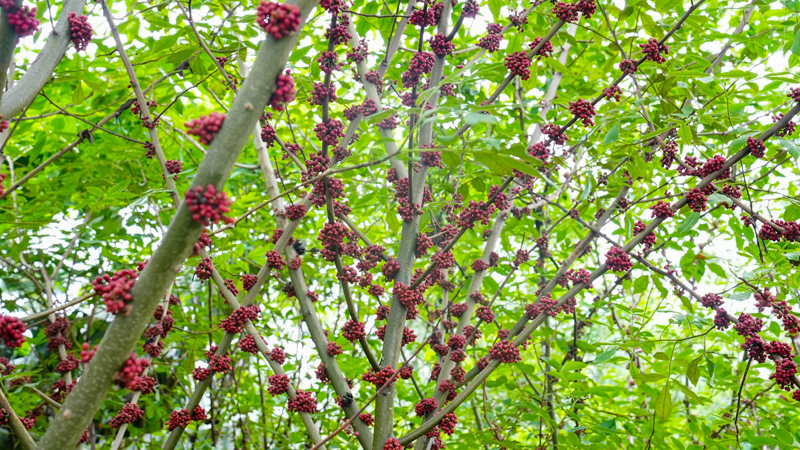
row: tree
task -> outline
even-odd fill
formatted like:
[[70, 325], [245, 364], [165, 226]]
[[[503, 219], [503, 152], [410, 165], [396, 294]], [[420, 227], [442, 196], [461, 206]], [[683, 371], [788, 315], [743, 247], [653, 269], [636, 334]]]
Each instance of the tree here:
[[9, 430], [2, 447], [46, 450], [84, 444], [104, 448], [182, 448], [208, 442], [212, 448], [360, 448], [364, 450], [490, 448], [794, 448], [800, 390], [796, 361], [798, 265], [800, 234], [794, 117], [800, 110], [797, 67], [800, 43], [795, 5], [789, 2], [545, 2], [453, 1], [407, 2], [323, 1], [87, 4], [80, 0], [34, 6], [10, 1], [0, 3], [0, 73], [7, 77], [0, 101], [2, 128], [0, 211], [2, 282], [0, 423]]

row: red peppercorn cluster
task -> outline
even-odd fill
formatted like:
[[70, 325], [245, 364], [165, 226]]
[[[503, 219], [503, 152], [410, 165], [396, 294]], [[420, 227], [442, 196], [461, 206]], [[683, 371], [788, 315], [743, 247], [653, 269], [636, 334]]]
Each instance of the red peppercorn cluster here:
[[717, 308], [723, 304], [722, 297], [716, 294], [711, 293], [703, 295], [700, 302], [704, 307], [713, 308]]
[[169, 419], [167, 423], [167, 430], [172, 431], [175, 427], [186, 428], [191, 421], [191, 415], [187, 409], [182, 409], [177, 411], [173, 411], [170, 415]]
[[287, 403], [287, 409], [291, 412], [305, 412], [311, 414], [317, 412], [317, 405], [315, 395], [311, 392], [299, 390], [296, 391], [297, 395], [294, 399], [290, 399]]
[[796, 87], [798, 88], [790, 88], [790, 92], [788, 93], [787, 94], [787, 98], [788, 97], [796, 102], [800, 102], [800, 87]]
[[224, 355], [211, 355], [209, 359], [209, 368], [213, 371], [219, 373], [223, 373], [232, 370], [231, 363], [231, 358], [226, 354]]
[[137, 358], [135, 353], [131, 353], [130, 357], [124, 362], [122, 369], [116, 374], [115, 382], [118, 386], [126, 388], [133, 391], [144, 371], [150, 366], [150, 362], [144, 358]]
[[604, 87], [603, 94], [607, 100], [611, 100], [612, 98], [616, 101], [619, 102], [621, 98], [621, 88], [617, 85], [613, 85], [605, 89]]
[[478, 46], [484, 49], [490, 53], [494, 53], [495, 51], [499, 50], [499, 46], [500, 42], [503, 38], [503, 28], [500, 24], [492, 23], [487, 26], [487, 35], [479, 40]]
[[326, 39], [333, 42], [333, 46], [337, 46], [343, 44], [349, 41], [352, 37], [348, 30], [349, 20], [349, 16], [343, 16], [345, 15], [339, 17], [339, 22], [335, 27], [327, 29], [324, 35]]
[[552, 12], [558, 19], [570, 23], [576, 22], [579, 18], [580, 11], [578, 10], [578, 6], [575, 4], [558, 1], [554, 6]]
[[97, 294], [102, 296], [106, 305], [107, 313], [116, 314], [126, 309], [127, 304], [132, 301], [132, 297], [131, 290], [136, 280], [138, 273], [134, 270], [119, 270], [111, 276], [107, 274], [97, 277], [93, 282], [93, 289]]
[[269, 393], [274, 396], [280, 395], [285, 393], [288, 391], [290, 384], [290, 380], [286, 374], [276, 374], [269, 377], [268, 380], [269, 385], [268, 390]]
[[130, 424], [142, 418], [145, 412], [137, 405], [132, 403], [126, 403], [121, 410], [112, 420], [109, 425], [113, 428], [118, 429], [124, 424]]
[[459, 317], [467, 310], [467, 306], [466, 303], [457, 303], [450, 306], [449, 311], [450, 315], [454, 317]]
[[330, 101], [334, 101], [338, 99], [336, 92], [336, 88], [332, 81], [327, 87], [325, 83], [319, 82], [315, 84], [310, 97], [306, 100], [312, 105], [321, 105], [325, 102]]
[[623, 59], [619, 65], [620, 70], [625, 74], [632, 74], [637, 72], [638, 68], [636, 62], [630, 59]]
[[295, 84], [291, 74], [291, 70], [287, 69], [285, 73], [277, 76], [274, 89], [269, 102], [271, 108], [277, 111], [284, 111], [284, 106], [294, 100], [296, 95]]
[[205, 421], [207, 417], [205, 409], [198, 405], [193, 410], [191, 416], [191, 420], [200, 422]]
[[776, 363], [775, 372], [770, 377], [770, 379], [774, 379], [779, 386], [784, 390], [791, 391], [794, 386], [792, 378], [797, 372], [797, 364], [790, 358], [786, 358]]
[[756, 139], [752, 137], [747, 137], [747, 147], [753, 156], [757, 158], [763, 158], [765, 154], [766, 148], [764, 142], [761, 140]]
[[577, 8], [585, 19], [590, 19], [592, 15], [596, 12], [597, 8], [594, 0], [579, 0], [577, 3]]
[[387, 366], [375, 373], [371, 368], [365, 373], [362, 376], [362, 380], [373, 385], [377, 388], [379, 388], [388, 382], [393, 377], [395, 373], [394, 369], [390, 366]]
[[758, 333], [761, 331], [763, 324], [763, 320], [753, 318], [750, 314], [742, 313], [738, 316], [739, 323], [733, 326], [738, 334], [745, 337], [758, 337]]
[[195, 368], [192, 373], [192, 377], [197, 381], [202, 381], [206, 379], [211, 373], [209, 369], [205, 368]]
[[487, 269], [490, 267], [489, 263], [484, 262], [482, 259], [477, 259], [471, 264], [471, 268], [476, 272], [482, 271]]
[[338, 145], [339, 141], [344, 135], [344, 127], [341, 121], [334, 119], [329, 119], [325, 122], [317, 123], [314, 129], [315, 134], [320, 141], [330, 146], [334, 146]]
[[539, 142], [535, 144], [528, 147], [527, 152], [529, 155], [540, 160], [544, 161], [546, 166], [548, 164], [547, 159], [550, 155], [550, 150], [546, 147], [544, 143]]
[[441, 269], [449, 269], [455, 265], [455, 259], [452, 251], [443, 252], [439, 251], [432, 256], [431, 260], [436, 264], [436, 268]]
[[154, 359], [160, 356], [160, 355], [163, 350], [164, 345], [163, 341], [155, 339], [148, 339], [143, 346], [144, 351], [152, 358]]
[[518, 76], [523, 80], [528, 80], [530, 77], [530, 67], [532, 63], [528, 58], [526, 53], [523, 51], [518, 51], [506, 56], [504, 64], [511, 73]]
[[357, 340], [362, 339], [366, 337], [365, 329], [365, 325], [363, 322], [359, 322], [352, 320], [346, 322], [342, 329], [342, 334], [348, 341], [353, 342]]
[[391, 257], [381, 268], [382, 273], [387, 280], [393, 280], [395, 276], [400, 269], [399, 264], [395, 258]]
[[213, 112], [206, 116], [202, 116], [198, 119], [194, 119], [190, 121], [185, 122], [183, 126], [188, 127], [187, 134], [197, 136], [198, 141], [205, 145], [209, 145], [220, 130], [225, 119], [226, 115], [218, 112]]
[[480, 10], [480, 8], [477, 0], [468, 0], [464, 5], [462, 10], [462, 14], [465, 18], [469, 18], [473, 19], [476, 18]]
[[442, 33], [437, 33], [439, 34], [434, 35], [429, 42], [432, 52], [438, 56], [444, 56], [451, 55], [455, 49], [455, 45]]
[[[537, 60], [541, 60], [541, 57], [548, 58], [552, 55], [553, 49], [552, 43], [549, 40], [544, 43], [539, 51], [534, 53], [533, 56], [538, 56]], [[534, 50], [542, 42], [542, 38], [538, 36], [529, 45], [529, 49]]]
[[727, 313], [724, 308], [719, 308], [716, 313], [714, 320], [714, 326], [719, 330], [725, 330], [732, 324], [728, 318]]
[[448, 347], [452, 350], [456, 350], [463, 349], [466, 344], [466, 337], [458, 334], [454, 334], [449, 337], [448, 342]]
[[195, 274], [196, 277], [201, 280], [201, 283], [211, 278], [212, 274], [213, 264], [211, 258], [203, 258], [196, 267]]
[[271, 125], [267, 123], [262, 127], [260, 136], [262, 141], [266, 143], [269, 148], [273, 147], [277, 137], [276, 131]]
[[62, 374], [70, 372], [78, 368], [79, 364], [79, 360], [72, 354], [68, 354], [66, 358], [62, 359], [55, 367], [56, 372], [62, 373]]
[[569, 108], [575, 118], [580, 119], [584, 127], [594, 126], [594, 123], [592, 119], [597, 113], [592, 104], [584, 99], [578, 99], [577, 101], [569, 103]]
[[4, 12], [9, 25], [13, 28], [15, 33], [21, 38], [34, 34], [38, 30], [39, 22], [36, 18], [37, 7], [17, 6], [17, 2], [13, 0], [2, 0], [0, 6]]
[[262, 0], [257, 8], [256, 21], [259, 26], [267, 33], [277, 40], [289, 35], [297, 30], [301, 22], [301, 18], [299, 8], [294, 5]]
[[368, 46], [366, 39], [361, 39], [360, 43], [357, 47], [353, 48], [347, 54], [347, 59], [352, 62], [359, 63], [366, 60], [369, 55]]
[[620, 273], [628, 271], [632, 268], [632, 263], [629, 255], [625, 251], [618, 247], [612, 247], [606, 254], [606, 264], [610, 270]]
[[88, 17], [85, 15], [78, 16], [75, 12], [70, 12], [68, 18], [70, 26], [70, 37], [77, 51], [85, 50], [89, 42], [91, 41], [93, 33], [91, 25], [88, 22]]
[[664, 169], [669, 169], [676, 158], [677, 148], [677, 143], [673, 142], [667, 142], [662, 148], [662, 157], [660, 163]]
[[396, 114], [393, 114], [376, 123], [376, 126], [383, 129], [391, 129], [389, 130], [396, 129], [399, 124], [399, 120]]
[[[776, 132], [776, 136], [783, 137], [794, 134], [794, 132], [797, 124], [793, 121], [789, 121], [785, 126]], [[771, 117], [773, 122], [778, 122], [784, 117], [783, 113], [779, 113]], [[3, 129], [0, 127], [0, 131]]]
[[476, 316], [481, 320], [486, 323], [491, 323], [495, 320], [495, 315], [490, 306], [484, 305], [478, 307], [476, 311]]
[[321, 71], [329, 74], [335, 71], [341, 71], [342, 65], [338, 61], [338, 56], [336, 52], [330, 51], [323, 51], [317, 59], [318, 64]]
[[[181, 172], [182, 172], [182, 164], [180, 161], [174, 160], [167, 160], [165, 164], [166, 166], [167, 172], [170, 174], [177, 174]], [[177, 175], [173, 178], [177, 180]], [[163, 173], [162, 176], [163, 178]]]
[[245, 324], [249, 321], [253, 321], [258, 318], [260, 311], [258, 305], [252, 305], [248, 307], [241, 307], [233, 311], [229, 317], [220, 321], [220, 328], [226, 331], [226, 333], [233, 334], [241, 333]]
[[397, 438], [391, 437], [384, 443], [383, 450], [402, 450], [404, 446], [402, 446]]
[[548, 136], [551, 141], [558, 145], [564, 145], [569, 139], [568, 135], [564, 133], [559, 133], [560, 127], [552, 123], [545, 125], [541, 127], [541, 131], [544, 135]]
[[433, 398], [427, 398], [420, 401], [415, 407], [415, 412], [417, 416], [423, 416], [427, 414], [435, 411], [438, 406], [438, 402]]
[[198, 186], [185, 192], [185, 202], [189, 210], [192, 214], [192, 219], [196, 222], [207, 227], [211, 222], [216, 224], [222, 221], [225, 223], [231, 223], [235, 220], [224, 215], [230, 211], [229, 206], [233, 203], [228, 198], [224, 191], [217, 192], [213, 184], [209, 184], [205, 189], [203, 186]]
[[493, 345], [489, 354], [489, 358], [495, 360], [499, 360], [503, 363], [517, 363], [521, 361], [521, 355], [518, 347], [508, 340], [501, 340]]
[[647, 42], [639, 45], [644, 53], [647, 60], [650, 60], [658, 64], [666, 63], [666, 58], [662, 54], [669, 54], [669, 46], [659, 42], [656, 38], [649, 38]]
[[257, 279], [257, 275], [247, 274], [241, 276], [243, 288], [247, 291], [248, 291], [253, 288], [253, 287], [256, 283]]
[[488, 225], [490, 220], [491, 214], [495, 212], [495, 207], [493, 204], [487, 206], [481, 201], [470, 200], [469, 205], [461, 211], [456, 222], [457, 227], [473, 229], [476, 223], [480, 223], [484, 225]]
[[[657, 241], [657, 237], [655, 232], [651, 232], [646, 236], [642, 242], [644, 245], [645, 252], [649, 251]], [[637, 221], [634, 226], [634, 235], [638, 235], [644, 231], [646, 227], [645, 223], [641, 221]]]
[[664, 218], [670, 218], [674, 216], [675, 212], [671, 205], [663, 201], [658, 201], [656, 204], [650, 207], [653, 217]]
[[403, 283], [399, 282], [396, 282], [393, 289], [393, 293], [398, 299], [404, 307], [410, 310], [414, 310], [416, 306], [423, 302], [423, 297], [421, 292], [416, 289], [412, 289]]
[[706, 210], [707, 206], [707, 201], [706, 197], [700, 189], [694, 188], [688, 192], [687, 197], [687, 205], [691, 209], [696, 212], [701, 212]]

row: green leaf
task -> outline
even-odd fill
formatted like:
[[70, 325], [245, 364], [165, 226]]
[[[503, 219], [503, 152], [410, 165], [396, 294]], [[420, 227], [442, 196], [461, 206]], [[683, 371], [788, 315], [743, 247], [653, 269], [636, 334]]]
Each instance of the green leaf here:
[[676, 384], [685, 396], [690, 399], [693, 403], [698, 404], [703, 404], [707, 402], [702, 399], [694, 392], [686, 386], [679, 382], [674, 380], [671, 380], [672, 383]]
[[617, 142], [619, 138], [620, 134], [620, 127], [618, 121], [606, 134], [603, 140], [603, 145], [608, 145]]
[[655, 373], [649, 373], [645, 374], [640, 374], [632, 376], [634, 380], [637, 384], [641, 384], [659, 381], [660, 380], [666, 378], [666, 376], [661, 374]]
[[777, 140], [786, 151], [791, 155], [793, 159], [797, 160], [800, 155], [800, 148], [793, 142], [786, 139], [779, 138]]
[[81, 104], [86, 99], [86, 95], [84, 90], [82, 81], [78, 81], [77, 85], [73, 91], [72, 102], [77, 105]]
[[98, 197], [102, 197], [106, 195], [104, 191], [97, 187], [93, 186], [88, 186], [87, 185], [86, 190], [93, 195]]
[[665, 12], [672, 12], [678, 5], [682, 4], [682, 0], [656, 0], [655, 4], [657, 11], [662, 13]]
[[669, 419], [673, 408], [671, 396], [669, 388], [669, 382], [667, 382], [662, 389], [656, 399], [655, 404], [655, 414], [657, 418], [663, 421]]
[[757, 76], [756, 73], [740, 70], [731, 70], [731, 71], [719, 73], [716, 74], [716, 77], [721, 78], [743, 78], [749, 80]]
[[677, 227], [677, 232], [682, 234], [686, 234], [696, 225], [700, 218], [700, 213], [696, 212], [691, 213], [681, 225]]
[[498, 118], [492, 115], [481, 113], [471, 112], [465, 115], [464, 121], [469, 125], [472, 126], [482, 123], [495, 124], [499, 122]]
[[800, 56], [800, 29], [799, 27], [794, 36], [793, 43], [791, 47], [791, 52], [796, 55]]
[[707, 366], [709, 374], [709, 385], [710, 385], [714, 375], [716, 365], [711, 359], [706, 356], [705, 357], [705, 358], [707, 362]]
[[613, 347], [598, 355], [591, 364], [599, 364], [604, 362], [608, 360], [614, 356], [619, 348], [618, 346], [613, 346]]
[[732, 201], [726, 196], [722, 194], [718, 193], [712, 193], [708, 198], [708, 203], [713, 204], [719, 203], [732, 204]]
[[700, 375], [699, 364], [703, 357], [701, 356], [691, 361], [687, 369], [687, 376], [692, 384], [696, 385]]
[[684, 143], [688, 143], [692, 142], [693, 138], [693, 136], [691, 130], [688, 125], [684, 124], [680, 126], [678, 130], [678, 134], [680, 138]]

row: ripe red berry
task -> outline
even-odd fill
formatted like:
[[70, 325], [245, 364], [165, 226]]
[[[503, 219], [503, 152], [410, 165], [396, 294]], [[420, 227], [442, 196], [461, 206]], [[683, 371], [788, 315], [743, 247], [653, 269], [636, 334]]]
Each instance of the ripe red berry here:
[[259, 26], [267, 33], [277, 40], [289, 35], [297, 30], [301, 22], [301, 18], [299, 8], [294, 5], [262, 0], [257, 8], [256, 21]]
[[75, 12], [70, 12], [68, 18], [70, 26], [70, 35], [71, 39], [77, 51], [85, 50], [88, 44], [91, 40], [93, 34], [91, 25], [88, 22], [88, 17], [85, 15], [77, 16]]
[[520, 350], [513, 343], [507, 340], [501, 340], [493, 345], [489, 354], [489, 358], [496, 360], [499, 360], [503, 363], [516, 363], [521, 361]]
[[506, 56], [504, 64], [512, 74], [517, 75], [523, 80], [528, 80], [530, 77], [530, 67], [532, 63], [528, 58], [526, 53], [523, 51], [518, 51]]
[[185, 122], [183, 126], [188, 127], [187, 134], [198, 136], [198, 141], [205, 145], [209, 145], [220, 130], [223, 124], [226, 115], [218, 112], [213, 112], [206, 116], [202, 116], [198, 119], [194, 119], [190, 121]]
[[130, 424], [143, 417], [144, 412], [138, 405], [131, 403], [126, 403], [118, 414], [112, 420], [109, 425], [113, 428], [119, 429], [124, 424]]
[[167, 423], [167, 429], [170, 431], [177, 427], [184, 428], [190, 424], [191, 420], [191, 415], [187, 409], [182, 409], [177, 411], [173, 411], [170, 415], [169, 419]]
[[629, 255], [625, 251], [618, 247], [612, 247], [606, 254], [606, 264], [610, 270], [619, 273], [629, 271], [632, 267], [632, 263]]

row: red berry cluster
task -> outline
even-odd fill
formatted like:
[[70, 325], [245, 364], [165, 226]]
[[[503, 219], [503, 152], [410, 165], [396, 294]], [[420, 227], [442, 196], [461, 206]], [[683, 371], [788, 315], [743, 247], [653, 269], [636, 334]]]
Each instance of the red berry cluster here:
[[167, 430], [172, 431], [175, 427], [186, 428], [191, 421], [191, 415], [187, 409], [182, 409], [177, 411], [173, 411], [170, 415], [170, 417], [167, 423]]
[[632, 263], [630, 257], [625, 251], [618, 247], [612, 247], [606, 254], [606, 264], [610, 270], [619, 273], [629, 271], [632, 267]]
[[415, 412], [417, 416], [423, 416], [427, 414], [435, 411], [438, 406], [438, 402], [433, 398], [427, 398], [420, 401], [415, 407]]
[[140, 378], [145, 370], [150, 366], [150, 361], [144, 358], [137, 358], [135, 353], [131, 353], [129, 357], [125, 362], [121, 370], [116, 375], [115, 382], [118, 386], [126, 388], [130, 390], [135, 390]]
[[324, 35], [326, 39], [333, 42], [333, 46], [337, 46], [343, 44], [349, 41], [352, 37], [348, 30], [349, 20], [349, 16], [343, 16], [340, 16], [338, 24], [334, 27], [326, 30]]
[[269, 377], [268, 380], [269, 384], [268, 391], [271, 395], [275, 396], [283, 394], [287, 392], [289, 388], [290, 384], [290, 380], [286, 374], [276, 374]]
[[489, 353], [489, 358], [495, 360], [499, 360], [503, 363], [517, 363], [521, 361], [521, 355], [518, 347], [508, 340], [501, 340], [493, 345]]
[[338, 61], [338, 55], [334, 52], [323, 51], [318, 58], [317, 61], [322, 72], [330, 74], [334, 71], [340, 71], [342, 66]]
[[604, 87], [603, 94], [607, 100], [611, 100], [612, 98], [616, 101], [619, 102], [621, 98], [621, 88], [617, 85], [613, 85], [605, 89]]
[[191, 416], [191, 420], [200, 422], [205, 421], [207, 417], [205, 409], [198, 405], [193, 410]]
[[61, 360], [56, 366], [55, 369], [58, 372], [64, 374], [72, 371], [78, 368], [79, 364], [79, 360], [72, 354], [68, 354], [66, 358]]
[[267, 123], [262, 127], [260, 136], [262, 141], [266, 143], [267, 147], [273, 147], [275, 142], [277, 138], [276, 130], [272, 126]]
[[[541, 60], [541, 57], [548, 58], [552, 55], [553, 49], [552, 43], [548, 39], [542, 46], [540, 50], [532, 56], [538, 56], [537, 60]], [[542, 38], [538, 36], [529, 45], [529, 49], [534, 50], [542, 42]]]
[[451, 41], [447, 39], [447, 36], [441, 33], [437, 33], [439, 34], [434, 35], [429, 42], [432, 52], [438, 56], [444, 56], [451, 55], [455, 49], [455, 45]]
[[658, 201], [656, 204], [650, 207], [653, 217], [664, 218], [669, 218], [674, 217], [675, 211], [670, 204], [663, 201]]
[[483, 305], [477, 308], [476, 312], [476, 316], [484, 322], [487, 323], [491, 323], [495, 320], [495, 315], [490, 306]]
[[225, 355], [211, 355], [209, 359], [209, 368], [215, 372], [219, 373], [223, 373], [232, 370], [231, 359], [226, 353]]
[[342, 329], [342, 334], [348, 341], [352, 342], [366, 337], [365, 328], [365, 323], [351, 320], [346, 322]]
[[185, 201], [194, 221], [207, 227], [211, 223], [219, 223], [221, 219], [224, 223], [232, 223], [234, 219], [225, 216], [224, 214], [230, 212], [229, 206], [233, 203], [228, 198], [224, 191], [217, 192], [213, 184], [209, 184], [205, 189], [203, 186], [198, 186], [185, 192]]
[[787, 98], [788, 97], [796, 102], [800, 103], [800, 87], [796, 87], [798, 88], [790, 88], [790, 92], [788, 93], [787, 94]]
[[183, 126], [188, 127], [187, 134], [198, 136], [198, 141], [205, 145], [209, 145], [220, 130], [225, 119], [226, 115], [218, 112], [213, 112], [206, 116], [202, 116], [198, 119], [194, 119], [190, 121], [185, 122]]
[[373, 385], [377, 388], [379, 388], [388, 382], [393, 377], [395, 373], [394, 369], [390, 366], [387, 366], [377, 372], [373, 372], [373, 369], [369, 368], [367, 372], [362, 375], [362, 380]]
[[209, 369], [205, 368], [195, 368], [192, 373], [192, 377], [197, 381], [202, 381], [204, 380], [211, 374]]
[[210, 279], [212, 275], [213, 263], [211, 258], [203, 258], [196, 267], [195, 274], [197, 278], [201, 280], [201, 283], [206, 280]]
[[[795, 130], [796, 124], [794, 121], [789, 121], [786, 126], [782, 128], [776, 132], [776, 136], [783, 137], [793, 134]], [[779, 113], [772, 116], [772, 121], [776, 122], [780, 121], [783, 117], [783, 113]], [[0, 131], [2, 131], [2, 127], [0, 127]]]
[[396, 438], [392, 437], [388, 439], [387, 439], [385, 443], [384, 442], [383, 450], [403, 450], [403, 446], [401, 445], [399, 440]]
[[567, 3], [560, 1], [558, 1], [554, 6], [552, 11], [555, 16], [560, 20], [570, 23], [576, 22], [578, 20], [580, 12], [578, 8], [577, 4]]
[[410, 61], [408, 70], [401, 75], [402, 84], [404, 88], [411, 88], [418, 85], [420, 83], [422, 75], [430, 73], [434, 64], [434, 56], [428, 52], [416, 52]]
[[550, 123], [545, 125], [541, 127], [541, 131], [544, 135], [548, 136], [551, 141], [558, 145], [564, 145], [568, 141], [569, 137], [564, 132], [559, 133], [560, 127], [554, 124]]
[[78, 16], [75, 12], [70, 12], [68, 18], [70, 26], [70, 35], [71, 39], [77, 51], [85, 50], [89, 42], [91, 41], [93, 32], [91, 26], [88, 22], [88, 17], [85, 15]]
[[503, 37], [503, 28], [500, 24], [492, 23], [487, 26], [487, 36], [481, 38], [478, 43], [478, 46], [484, 49], [490, 53], [492, 53], [499, 50], [499, 44]]
[[592, 119], [597, 113], [592, 104], [584, 99], [578, 99], [577, 101], [569, 103], [569, 108], [572, 113], [577, 119], [581, 119], [583, 127], [587, 127], [595, 125]]
[[132, 296], [131, 291], [138, 275], [135, 270], [120, 270], [111, 276], [105, 274], [96, 278], [93, 282], [93, 288], [95, 292], [103, 297], [108, 312], [112, 314], [116, 314], [126, 309], [127, 304], [132, 301]]
[[701, 189], [693, 188], [687, 194], [687, 205], [691, 209], [696, 212], [700, 212], [705, 211], [707, 207], [706, 203], [707, 201], [706, 197]]
[[336, 88], [332, 81], [327, 87], [325, 83], [319, 82], [314, 85], [311, 95], [307, 100], [311, 105], [321, 105], [325, 102], [338, 100], [336, 93]]
[[761, 140], [755, 139], [752, 137], [747, 137], [747, 147], [753, 156], [757, 158], [763, 158], [765, 154], [766, 148], [764, 142]]
[[38, 29], [39, 22], [36, 18], [37, 7], [17, 6], [16, 0], [1, 0], [0, 7], [4, 12], [9, 25], [13, 28], [15, 33], [21, 38], [34, 34]]
[[291, 75], [291, 70], [287, 69], [285, 73], [277, 76], [274, 89], [269, 102], [270, 107], [277, 111], [284, 111], [284, 105], [289, 103], [294, 100], [296, 94], [294, 81]]
[[462, 15], [466, 18], [472, 18], [472, 19], [476, 18], [479, 12], [480, 8], [477, 0], [468, 0], [464, 5], [462, 11]]
[[246, 274], [242, 276], [242, 283], [243, 287], [247, 292], [255, 286], [257, 280], [257, 276], [255, 275], [250, 274]]
[[511, 73], [518, 76], [523, 80], [528, 80], [530, 77], [530, 67], [532, 63], [530, 59], [528, 59], [527, 54], [523, 51], [518, 51], [506, 56], [504, 64]]
[[528, 24], [528, 20], [524, 10], [519, 11], [511, 11], [509, 15], [509, 21], [512, 26], [517, 28], [519, 32], [524, 33], [524, 29], [523, 25]]
[[339, 141], [344, 135], [344, 127], [341, 121], [334, 119], [328, 119], [327, 121], [316, 124], [314, 131], [318, 139], [325, 144], [332, 146], [338, 145]]
[[[181, 172], [182, 172], [182, 164], [180, 161], [174, 160], [167, 160], [165, 164], [166, 166], [167, 172], [170, 174], [177, 174]], [[177, 175], [173, 178], [177, 180]], [[163, 178], [163, 173], [162, 176]]]
[[[657, 241], [657, 237], [655, 232], [651, 232], [646, 236], [642, 242], [644, 245], [645, 252], [649, 251]], [[637, 221], [634, 226], [634, 235], [638, 235], [644, 231], [646, 227], [645, 223], [641, 221]], [[585, 270], [584, 268], [580, 270]]]
[[638, 68], [636, 62], [630, 59], [623, 59], [619, 65], [620, 70], [625, 74], [632, 74], [637, 72]]
[[347, 53], [347, 59], [356, 63], [359, 63], [366, 60], [369, 55], [368, 46], [366, 39], [361, 39], [360, 44]]
[[658, 64], [665, 63], [666, 59], [662, 54], [669, 54], [669, 46], [659, 42], [656, 38], [649, 38], [647, 42], [639, 45], [644, 53], [647, 60], [650, 60]]
[[719, 330], [725, 330], [732, 324], [728, 318], [726, 310], [723, 308], [719, 308], [716, 313], [714, 320], [715, 327]]
[[287, 403], [287, 409], [291, 412], [305, 412], [311, 414], [317, 412], [317, 406], [316, 399], [313, 393], [297, 389], [297, 395], [294, 399], [290, 399]]
[[23, 334], [26, 330], [25, 324], [16, 317], [0, 315], [0, 340], [4, 341], [6, 346], [12, 348], [20, 348], [26, 339]]
[[113, 428], [119, 429], [124, 424], [130, 424], [142, 418], [145, 412], [137, 405], [132, 403], [126, 403], [121, 410], [112, 420], [109, 425]]
[[294, 5], [262, 0], [257, 8], [256, 21], [259, 26], [267, 33], [277, 40], [289, 35], [297, 30], [301, 22], [301, 18], [299, 8]]
[[220, 327], [227, 332], [225, 333], [234, 334], [241, 333], [245, 324], [249, 321], [253, 321], [257, 319], [260, 313], [260, 308], [256, 305], [252, 305], [248, 307], [241, 307], [233, 311], [229, 317], [220, 321]]

